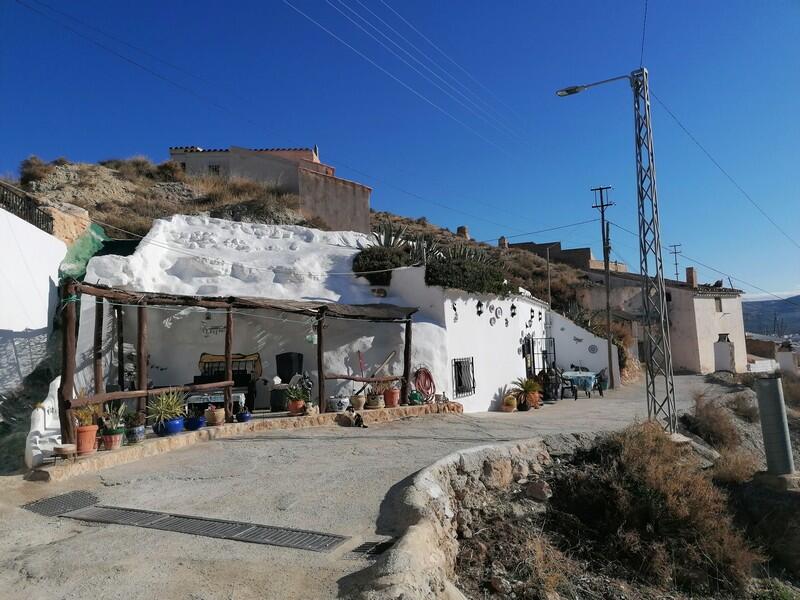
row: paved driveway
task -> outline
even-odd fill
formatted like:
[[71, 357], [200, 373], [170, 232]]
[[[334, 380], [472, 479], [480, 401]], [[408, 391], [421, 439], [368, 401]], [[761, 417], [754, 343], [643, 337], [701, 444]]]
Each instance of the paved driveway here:
[[[18, 477], [0, 478], [0, 587], [4, 598], [46, 599], [61, 598], [188, 598], [192, 599], [243, 598], [317, 599], [337, 597], [337, 580], [368, 565], [367, 559], [349, 552], [361, 542], [396, 535], [403, 528], [394, 515], [400, 492], [415, 472], [454, 450], [486, 443], [534, 437], [551, 433], [613, 430], [647, 416], [640, 386], [630, 386], [601, 398], [565, 400], [528, 413], [490, 413], [412, 418], [363, 429], [329, 428], [268, 432], [247, 437], [213, 441], [58, 484], [25, 483]], [[315, 530], [353, 536], [346, 544], [328, 554], [236, 542], [115, 525], [91, 525], [65, 519], [43, 517], [18, 508], [23, 502], [72, 489], [90, 490], [107, 504]], [[707, 387], [699, 377], [677, 377], [676, 382], [679, 410], [689, 406], [693, 391]]]

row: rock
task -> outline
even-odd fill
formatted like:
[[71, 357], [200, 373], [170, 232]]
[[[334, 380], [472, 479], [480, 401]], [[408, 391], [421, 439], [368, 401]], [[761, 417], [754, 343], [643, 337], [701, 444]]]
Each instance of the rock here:
[[491, 457], [485, 461], [483, 467], [483, 473], [481, 479], [487, 488], [502, 489], [508, 487], [513, 480], [511, 460], [503, 457], [495, 458]]
[[553, 494], [549, 484], [543, 480], [538, 480], [528, 484], [525, 490], [526, 496], [540, 502], [544, 502], [551, 498]]
[[511, 586], [509, 582], [504, 578], [499, 575], [494, 575], [490, 580], [490, 585], [493, 590], [500, 594], [507, 595], [511, 590]]

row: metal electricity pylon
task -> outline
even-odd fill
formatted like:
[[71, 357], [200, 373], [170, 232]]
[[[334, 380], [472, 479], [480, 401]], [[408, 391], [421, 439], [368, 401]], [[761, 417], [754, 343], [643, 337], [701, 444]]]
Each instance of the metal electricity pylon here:
[[657, 419], [667, 431], [674, 432], [677, 424], [668, 312], [663, 268], [656, 175], [647, 68], [643, 68], [631, 73], [630, 80], [633, 92], [640, 250], [640, 271], [642, 283], [642, 300], [644, 321], [646, 382], [649, 419]]
[[649, 420], [657, 420], [668, 432], [674, 432], [677, 424], [668, 312], [662, 260], [658, 203], [647, 68], [641, 68], [628, 75], [619, 76], [589, 84], [571, 86], [555, 92], [560, 97], [570, 96], [596, 86], [625, 79], [630, 82], [633, 92], [640, 253], [640, 270], [642, 282], [642, 296], [645, 355], [646, 387]]

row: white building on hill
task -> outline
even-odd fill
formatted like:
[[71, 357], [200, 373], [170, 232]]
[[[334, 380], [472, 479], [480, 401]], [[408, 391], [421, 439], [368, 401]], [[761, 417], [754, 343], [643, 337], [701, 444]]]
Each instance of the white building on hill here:
[[[187, 295], [248, 297], [339, 302], [346, 304], [386, 303], [420, 308], [413, 318], [412, 372], [423, 366], [431, 371], [438, 392], [462, 403], [467, 411], [487, 411], [503, 396], [503, 387], [554, 362], [565, 369], [575, 363], [596, 371], [606, 366], [606, 342], [559, 316], [551, 317], [546, 303], [525, 294], [502, 298], [425, 285], [423, 267], [396, 269], [389, 287], [374, 286], [352, 273], [352, 261], [362, 246], [370, 244], [367, 235], [350, 231], [327, 232], [303, 227], [251, 224], [201, 217], [180, 215], [157, 221], [131, 257], [97, 256], [89, 262], [85, 281], [127, 290]], [[189, 383], [198, 375], [198, 362], [202, 353], [220, 354], [223, 346], [225, 315], [197, 308], [149, 307], [149, 377], [153, 387]], [[286, 352], [303, 353], [305, 371], [317, 371], [312, 319], [262, 310], [236, 310], [233, 353], [259, 356], [263, 371], [256, 391], [256, 406], [268, 406], [267, 383], [276, 375], [276, 355]], [[404, 327], [399, 323], [392, 324], [342, 320], [327, 322], [324, 360], [326, 373], [360, 374], [362, 363], [366, 375], [391, 356], [384, 374], [402, 375]], [[92, 390], [92, 364], [94, 300], [84, 296], [81, 303], [80, 328], [78, 342], [78, 371], [76, 389]], [[114, 322], [107, 302], [103, 348], [107, 389], [117, 382]], [[125, 345], [131, 347], [136, 341], [136, 308], [123, 307]], [[326, 390], [329, 395], [352, 393], [352, 383], [332, 380]]]

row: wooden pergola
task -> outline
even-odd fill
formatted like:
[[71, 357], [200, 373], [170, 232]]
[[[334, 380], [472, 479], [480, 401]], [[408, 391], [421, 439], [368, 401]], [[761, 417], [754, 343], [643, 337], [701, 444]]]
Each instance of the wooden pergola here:
[[[401, 398], [407, 398], [411, 370], [412, 316], [419, 309], [385, 304], [350, 305], [327, 302], [235, 297], [214, 297], [181, 295], [131, 291], [69, 280], [62, 284], [62, 322], [63, 326], [61, 384], [58, 391], [58, 405], [63, 443], [75, 443], [72, 409], [117, 400], [138, 398], [138, 410], [145, 411], [147, 397], [161, 393], [163, 389], [148, 389], [148, 333], [147, 306], [166, 306], [196, 307], [226, 311], [225, 344], [225, 381], [211, 383], [174, 386], [169, 388], [187, 392], [224, 389], [226, 414], [230, 420], [232, 413], [234, 309], [262, 309], [312, 317], [316, 320], [318, 377], [317, 388], [320, 413], [326, 411], [325, 381], [329, 379], [344, 379], [368, 383], [401, 381]], [[380, 323], [403, 323], [405, 327], [403, 375], [391, 377], [361, 377], [337, 374], [326, 374], [324, 368], [324, 327], [327, 319], [339, 319]], [[106, 299], [113, 304], [116, 323], [118, 355], [118, 378], [120, 390], [124, 388], [123, 373], [123, 306], [137, 306], [136, 390], [105, 392], [102, 358], [103, 303]], [[96, 304], [94, 325], [93, 362], [94, 395], [74, 399], [74, 379], [76, 371], [77, 327], [76, 301], [84, 294], [94, 297]]]

